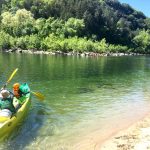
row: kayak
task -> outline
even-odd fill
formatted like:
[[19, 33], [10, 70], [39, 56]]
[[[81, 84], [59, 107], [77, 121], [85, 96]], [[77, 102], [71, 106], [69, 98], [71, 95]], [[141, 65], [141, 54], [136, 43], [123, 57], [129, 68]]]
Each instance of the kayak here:
[[[0, 141], [4, 139], [10, 135], [15, 129], [18, 125], [20, 125], [26, 116], [30, 107], [31, 101], [31, 94], [29, 93], [27, 93], [24, 98], [24, 103], [22, 105], [17, 111], [11, 118], [7, 119], [3, 117], [0, 117]], [[16, 98], [14, 97], [13, 101], [16, 102]]]

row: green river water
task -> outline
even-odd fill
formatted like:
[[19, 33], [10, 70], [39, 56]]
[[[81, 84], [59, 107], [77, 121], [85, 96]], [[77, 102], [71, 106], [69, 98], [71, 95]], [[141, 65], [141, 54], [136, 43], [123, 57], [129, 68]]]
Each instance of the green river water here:
[[115, 133], [140, 119], [150, 112], [150, 57], [146, 56], [122, 57], [75, 57], [39, 55], [21, 54], [14, 54], [0, 53], [0, 82], [1, 86], [5, 83], [14, 69], [18, 67], [19, 70], [7, 88], [11, 88], [12, 84], [16, 82], [27, 82], [33, 91], [38, 91], [45, 95], [45, 101], [43, 102], [38, 101], [36, 97], [32, 96], [32, 105], [28, 115], [23, 124], [5, 141], [0, 144], [0, 149], [18, 149], [23, 150], [21, 149], [64, 150], [78, 149], [85, 150], [87, 149], [94, 150], [94, 145], [98, 142], [103, 141]]

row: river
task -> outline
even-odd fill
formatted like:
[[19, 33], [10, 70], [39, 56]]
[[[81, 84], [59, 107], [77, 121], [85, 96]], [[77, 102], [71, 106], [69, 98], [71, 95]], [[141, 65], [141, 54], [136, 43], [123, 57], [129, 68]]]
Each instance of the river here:
[[6, 140], [0, 146], [1, 149], [34, 149], [67, 150], [76, 149], [87, 150], [85, 149], [93, 150], [97, 142], [101, 142], [108, 138], [113, 134], [137, 121], [150, 112], [150, 57], [146, 56], [134, 56], [112, 57], [96, 57], [58, 56], [24, 54], [14, 54], [0, 53], [0, 82], [1, 86], [5, 83], [12, 72], [15, 68], [19, 68], [19, 70], [12, 80], [8, 87], [10, 90], [12, 88], [12, 84], [16, 82], [27, 82], [33, 91], [38, 91], [45, 95], [45, 101], [40, 102], [36, 97], [32, 96], [32, 105], [27, 117], [21, 126]]

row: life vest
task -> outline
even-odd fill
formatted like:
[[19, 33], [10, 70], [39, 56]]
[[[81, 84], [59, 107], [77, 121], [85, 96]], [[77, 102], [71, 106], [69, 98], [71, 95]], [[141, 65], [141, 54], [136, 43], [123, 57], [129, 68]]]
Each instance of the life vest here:
[[6, 109], [10, 110], [13, 114], [14, 113], [16, 112], [15, 108], [13, 104], [13, 100], [10, 96], [10, 98], [2, 99], [0, 99], [0, 108], [1, 110]]
[[18, 99], [18, 101], [21, 105], [25, 102], [26, 98], [25, 98], [28, 93], [30, 93], [30, 89], [27, 83], [22, 83], [24, 84], [21, 84], [19, 88], [18, 93], [19, 96], [17, 97]]
[[27, 83], [24, 83], [20, 85], [19, 83], [16, 83], [14, 87], [13, 85], [13, 92], [16, 98], [20, 98], [20, 97], [24, 96], [30, 92], [30, 89]]
[[27, 83], [24, 83], [20, 85], [18, 93], [21, 95], [19, 96], [24, 96], [30, 92], [30, 89]]

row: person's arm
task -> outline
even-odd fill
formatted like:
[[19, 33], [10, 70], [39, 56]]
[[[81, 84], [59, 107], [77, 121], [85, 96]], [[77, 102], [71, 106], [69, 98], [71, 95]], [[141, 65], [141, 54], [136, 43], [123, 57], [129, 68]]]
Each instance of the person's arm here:
[[14, 98], [14, 95], [12, 91], [9, 91], [9, 92], [12, 98], [13, 96]]
[[0, 111], [1, 109], [1, 98], [0, 100]]

